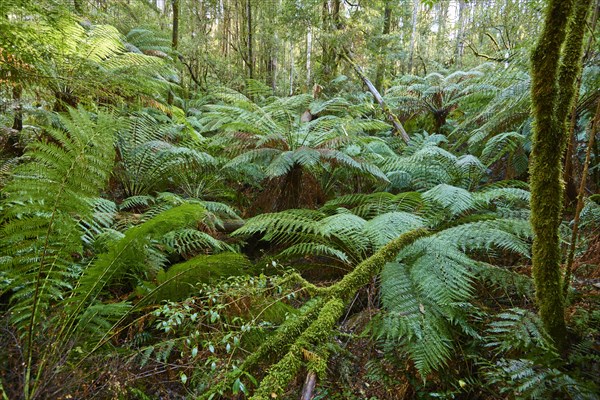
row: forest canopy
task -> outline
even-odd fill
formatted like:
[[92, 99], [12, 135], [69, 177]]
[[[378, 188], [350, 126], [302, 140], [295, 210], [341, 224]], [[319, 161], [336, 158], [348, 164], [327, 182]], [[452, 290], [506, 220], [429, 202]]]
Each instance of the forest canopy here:
[[600, 395], [600, 149], [600, 53], [597, 0], [1, 0], [0, 5], [0, 323], [0, 394], [3, 399], [431, 399], [598, 399]]

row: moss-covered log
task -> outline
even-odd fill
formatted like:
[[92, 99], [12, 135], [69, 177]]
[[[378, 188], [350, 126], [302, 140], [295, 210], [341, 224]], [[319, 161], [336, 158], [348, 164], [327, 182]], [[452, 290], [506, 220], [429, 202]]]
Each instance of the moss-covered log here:
[[324, 373], [327, 355], [309, 360], [305, 363], [304, 354], [315, 349], [320, 349], [333, 333], [333, 329], [348, 303], [360, 288], [369, 283], [381, 270], [386, 263], [394, 260], [399, 252], [406, 246], [418, 239], [429, 234], [428, 230], [420, 228], [406, 233], [393, 240], [359, 265], [336, 284], [322, 289], [309, 283], [298, 275], [288, 279], [288, 283], [305, 285], [307, 292], [318, 295], [304, 306], [300, 315], [287, 321], [253, 353], [249, 356], [239, 368], [231, 372], [218, 384], [199, 398], [208, 399], [216, 393], [223, 393], [230, 388], [234, 380], [269, 356], [279, 356], [281, 360], [272, 366], [252, 398], [256, 400], [272, 398], [272, 393], [279, 396], [304, 365], [319, 375]]
[[272, 366], [252, 398], [252, 400], [267, 400], [271, 398], [273, 393], [279, 396], [298, 373], [303, 364], [303, 352], [328, 340], [332, 333], [336, 323], [341, 316], [345, 308], [345, 304], [340, 298], [333, 298], [327, 302], [320, 312], [317, 318], [302, 334], [294, 343], [284, 357], [279, 362]]

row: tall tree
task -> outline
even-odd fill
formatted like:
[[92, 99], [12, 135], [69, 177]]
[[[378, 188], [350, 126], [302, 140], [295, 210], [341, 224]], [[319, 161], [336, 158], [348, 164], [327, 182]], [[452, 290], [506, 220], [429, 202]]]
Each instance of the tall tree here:
[[246, 0], [246, 12], [247, 34], [247, 58], [248, 74], [250, 79], [252, 79], [254, 74], [254, 64], [253, 59], [254, 61], [253, 48], [253, 36], [252, 31], [253, 33], [252, 14], [252, 7], [251, 0]]
[[413, 71], [414, 54], [416, 42], [417, 30], [417, 21], [419, 6], [419, 0], [414, 0], [413, 5], [412, 17], [410, 42], [409, 49], [409, 57], [408, 72], [410, 75]]
[[579, 32], [584, 26], [578, 18], [574, 18], [573, 14], [579, 17], [584, 9], [584, 16], [589, 6], [589, 0], [551, 0], [547, 7], [543, 29], [531, 57], [532, 71], [532, 89], [531, 93], [534, 127], [530, 170], [532, 226], [535, 234], [532, 259], [534, 280], [540, 316], [547, 330], [561, 350], [566, 348], [566, 326], [564, 316], [564, 300], [562, 295], [560, 270], [561, 256], [559, 237], [559, 228], [561, 221], [563, 191], [561, 158], [566, 144], [566, 118], [575, 92], [574, 87], [581, 58], [582, 43]]
[[[179, 8], [179, 0], [172, 0], [172, 34], [171, 47], [174, 53], [177, 50], [179, 38], [179, 13], [180, 15]], [[174, 96], [173, 91], [169, 89], [167, 100], [168, 105], [172, 105], [174, 100]]]
[[459, 0], [458, 15], [458, 25], [456, 37], [455, 58], [455, 63], [459, 69], [461, 67], [462, 61], [464, 35], [464, 31], [466, 8], [465, 0]]
[[[392, 15], [392, 4], [391, 0], [386, 0], [385, 3], [383, 25], [382, 35], [383, 37], [382, 44], [386, 45], [387, 41], [386, 37], [390, 32], [391, 21]], [[384, 59], [380, 61], [377, 67], [375, 82], [375, 86], [379, 92], [383, 92], [383, 84], [386, 65], [385, 57]]]

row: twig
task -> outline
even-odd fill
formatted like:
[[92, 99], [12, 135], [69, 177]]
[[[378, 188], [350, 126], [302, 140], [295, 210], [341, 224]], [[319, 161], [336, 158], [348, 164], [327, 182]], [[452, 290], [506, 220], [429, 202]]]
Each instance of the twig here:
[[566, 296], [569, 288], [572, 275], [574, 257], [579, 229], [579, 221], [581, 212], [583, 208], [584, 195], [591, 156], [591, 152], [594, 144], [595, 136], [597, 132], [598, 124], [600, 124], [600, 102], [599, 100], [594, 119], [592, 125], [586, 153], [586, 157], [583, 168], [577, 199], [577, 204], [574, 219], [569, 252], [566, 265], [563, 286], [563, 295]]

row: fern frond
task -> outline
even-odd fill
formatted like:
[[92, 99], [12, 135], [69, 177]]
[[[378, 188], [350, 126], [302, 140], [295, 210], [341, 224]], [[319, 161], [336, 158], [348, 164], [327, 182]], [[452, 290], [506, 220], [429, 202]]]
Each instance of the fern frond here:
[[487, 346], [494, 348], [496, 351], [502, 353], [515, 350], [530, 351], [535, 347], [549, 354], [558, 355], [549, 335], [545, 331], [540, 320], [537, 315], [527, 310], [517, 308], [513, 308], [496, 315], [496, 319], [490, 323], [487, 329]]
[[474, 203], [472, 194], [468, 190], [445, 184], [440, 184], [422, 194], [425, 201], [431, 201], [439, 204], [448, 210], [453, 217], [466, 211], [472, 208]]
[[166, 211], [160, 214], [138, 226], [129, 229], [125, 232], [124, 237], [113, 245], [107, 253], [101, 254], [85, 271], [73, 293], [69, 301], [75, 309], [69, 314], [76, 315], [85, 307], [96, 300], [102, 291], [110, 282], [123, 277], [127, 274], [143, 273], [147, 266], [139, 254], [144, 254], [150, 240], [154, 238], [160, 238], [172, 230], [192, 225], [203, 218], [206, 211], [200, 204], [185, 204]]
[[16, 167], [13, 180], [5, 187], [6, 199], [4, 205], [1, 252], [5, 256], [10, 256], [11, 262], [7, 274], [12, 283], [8, 287], [12, 294], [15, 324], [22, 330], [27, 330], [30, 339], [38, 323], [47, 310], [51, 302], [63, 298], [65, 291], [73, 285], [76, 274], [73, 256], [82, 252], [81, 239], [83, 232], [77, 221], [83, 220], [94, 221], [92, 199], [97, 197], [99, 189], [106, 184], [114, 160], [113, 137], [119, 123], [111, 114], [101, 113], [93, 116], [82, 109], [69, 109], [69, 116], [59, 116], [60, 128], [48, 128], [47, 132], [54, 143], [34, 142], [28, 147], [27, 156], [32, 161]]
[[182, 229], [167, 233], [161, 240], [168, 248], [173, 250], [176, 253], [182, 255], [196, 253], [200, 251], [212, 253], [218, 253], [224, 251], [232, 251], [231, 247], [225, 243], [212, 237], [207, 233], [192, 229]]

